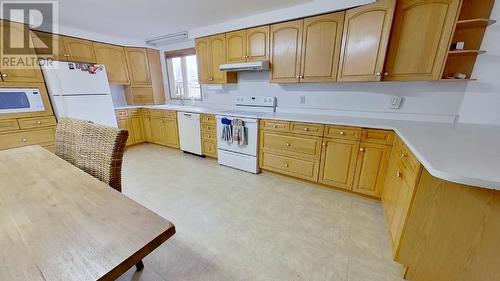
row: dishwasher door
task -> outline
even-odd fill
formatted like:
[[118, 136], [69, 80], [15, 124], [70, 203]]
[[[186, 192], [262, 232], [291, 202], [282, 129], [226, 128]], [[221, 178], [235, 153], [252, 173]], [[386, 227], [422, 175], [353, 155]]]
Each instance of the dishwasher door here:
[[178, 112], [178, 125], [179, 131], [180, 149], [184, 151], [199, 155], [202, 155], [201, 135], [200, 120], [200, 114], [191, 113], [183, 112]]

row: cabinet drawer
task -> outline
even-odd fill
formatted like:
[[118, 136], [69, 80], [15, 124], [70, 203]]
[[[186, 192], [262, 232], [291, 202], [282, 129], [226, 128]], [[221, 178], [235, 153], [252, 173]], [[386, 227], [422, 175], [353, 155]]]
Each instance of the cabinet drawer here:
[[127, 110], [123, 109], [124, 110], [115, 110], [115, 114], [118, 120], [119, 119], [126, 118], [127, 116]]
[[284, 132], [288, 132], [290, 129], [290, 123], [285, 121], [271, 120], [263, 120], [262, 119], [261, 124], [262, 129], [266, 130], [279, 131]]
[[134, 108], [132, 109], [128, 109], [127, 114], [128, 117], [137, 116], [141, 115], [140, 114], [140, 109], [138, 108]]
[[305, 123], [300, 123], [292, 122], [290, 125], [290, 131], [294, 133], [299, 134], [314, 136], [323, 136], [324, 130], [324, 125]]
[[5, 149], [18, 147], [38, 144], [43, 145], [52, 145], [55, 141], [55, 131], [54, 127], [49, 129], [30, 131], [25, 131], [13, 133], [9, 134], [1, 135], [0, 140], [0, 149]]
[[212, 157], [217, 157], [217, 146], [215, 142], [209, 141], [204, 140], [202, 143], [204, 155]]
[[19, 126], [17, 120], [13, 119], [9, 120], [0, 120], [0, 132], [16, 130], [20, 129], [19, 128]]
[[53, 126], [57, 125], [55, 117], [51, 116], [46, 117], [32, 118], [18, 119], [18, 121], [21, 129], [31, 129], [47, 127]]
[[297, 159], [265, 152], [262, 152], [262, 168], [295, 177], [312, 181], [317, 181], [318, 177], [319, 169], [319, 162], [312, 160]]
[[176, 111], [166, 110], [162, 110], [162, 116], [169, 119], [176, 119], [176, 115], [177, 115]]
[[319, 159], [321, 154], [321, 150], [322, 138], [318, 137], [312, 137], [300, 136], [289, 134], [283, 134], [263, 131], [262, 134], [262, 146], [264, 150], [299, 157]]
[[143, 116], [150, 116], [150, 109], [142, 108], [139, 110], [140, 115]]
[[162, 117], [163, 115], [163, 110], [155, 109], [150, 109], [149, 112], [150, 116], [153, 117]]
[[204, 123], [216, 123], [216, 117], [214, 115], [206, 114], [202, 114], [201, 118], [201, 122]]
[[209, 132], [207, 133], [212, 133], [216, 134], [217, 129], [215, 124], [202, 123], [201, 125], [202, 131]]
[[359, 140], [361, 139], [361, 133], [362, 129], [360, 128], [351, 127], [339, 126], [335, 126], [327, 125], [326, 127], [324, 136], [326, 137], [338, 139]]
[[363, 129], [362, 132], [361, 137], [361, 141], [365, 142], [378, 144], [393, 145], [395, 136], [394, 132], [386, 130], [367, 129]]
[[202, 133], [202, 139], [212, 141], [216, 141], [217, 139], [216, 133], [215, 132], [207, 131], [202, 130], [201, 135]]

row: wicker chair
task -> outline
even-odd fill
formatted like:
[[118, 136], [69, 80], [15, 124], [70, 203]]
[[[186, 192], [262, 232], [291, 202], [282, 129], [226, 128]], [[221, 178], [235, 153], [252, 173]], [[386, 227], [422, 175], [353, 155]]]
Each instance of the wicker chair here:
[[61, 118], [58, 123], [56, 131], [56, 155], [74, 165], [120, 192], [121, 192], [121, 174], [123, 154], [128, 136], [127, 131], [95, 124], [89, 121], [66, 118]]

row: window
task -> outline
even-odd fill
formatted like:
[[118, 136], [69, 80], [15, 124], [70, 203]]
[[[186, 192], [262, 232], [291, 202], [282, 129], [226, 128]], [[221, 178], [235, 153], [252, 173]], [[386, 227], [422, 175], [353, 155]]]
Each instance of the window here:
[[166, 53], [166, 62], [170, 93], [170, 99], [188, 99], [201, 100], [201, 88], [198, 82], [198, 73], [196, 56], [194, 49], [188, 49], [176, 51]]

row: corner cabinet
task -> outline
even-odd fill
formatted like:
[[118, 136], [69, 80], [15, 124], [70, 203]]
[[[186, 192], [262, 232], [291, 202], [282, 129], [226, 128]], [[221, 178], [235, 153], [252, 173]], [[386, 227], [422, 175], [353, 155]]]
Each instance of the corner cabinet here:
[[380, 0], [375, 3], [348, 10], [345, 17], [342, 45], [338, 74], [338, 82], [344, 82], [367, 81], [380, 81], [384, 70], [384, 66], [394, 13], [396, 0]]
[[224, 72], [219, 70], [219, 65], [227, 63], [226, 39], [226, 35], [222, 34], [203, 38], [196, 39], [196, 52], [198, 63], [198, 68], [199, 82], [202, 84], [219, 84], [236, 83], [237, 78], [237, 74], [233, 72]]
[[423, 0], [400, 0], [397, 5], [393, 27], [391, 40], [387, 57], [384, 80], [397, 81], [440, 80], [441, 78], [458, 14], [462, 1], [458, 0], [435, 0], [431, 1]]
[[321, 82], [335, 82], [337, 79], [337, 72], [340, 54], [345, 11], [336, 13], [324, 15], [273, 25], [271, 27], [271, 62], [272, 66], [271, 75], [271, 81], [278, 83]]

